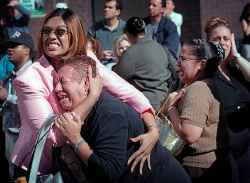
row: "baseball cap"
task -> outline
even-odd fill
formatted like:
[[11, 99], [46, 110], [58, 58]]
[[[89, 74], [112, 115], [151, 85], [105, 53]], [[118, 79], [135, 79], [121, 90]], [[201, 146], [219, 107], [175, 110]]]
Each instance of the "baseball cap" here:
[[28, 49], [29, 47], [32, 53], [34, 50], [34, 43], [32, 38], [31, 35], [25, 32], [21, 32], [17, 31], [15, 33], [10, 36], [8, 40], [6, 40], [5, 44], [4, 44], [6, 48], [8, 48], [12, 47], [13, 44], [20, 45], [24, 45], [28, 47]]

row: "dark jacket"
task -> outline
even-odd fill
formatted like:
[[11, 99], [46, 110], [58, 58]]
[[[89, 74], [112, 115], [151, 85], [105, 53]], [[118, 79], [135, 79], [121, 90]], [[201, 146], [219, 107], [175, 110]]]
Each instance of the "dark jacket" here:
[[[180, 39], [178, 34], [176, 25], [169, 19], [165, 17], [162, 17], [159, 23], [159, 25], [155, 36], [158, 43], [160, 43], [163, 47], [167, 47], [168, 49], [175, 58], [177, 58], [179, 46], [180, 44]], [[149, 16], [143, 19], [145, 20], [146, 25], [151, 23]]]
[[87, 170], [87, 176], [91, 183], [97, 183], [101, 182], [108, 183], [114, 182], [125, 183], [131, 182], [136, 183], [152, 183], [150, 182], [165, 183], [167, 179], [172, 183], [190, 183], [189, 178], [180, 165], [159, 143], [157, 143], [151, 154], [151, 163], [152, 169], [150, 172], [145, 166], [143, 170], [143, 175], [141, 175], [136, 171], [133, 173], [130, 172], [130, 168], [127, 164], [128, 159], [138, 148], [140, 144], [138, 143], [133, 143], [130, 138], [135, 137], [145, 132], [142, 119], [140, 117], [133, 109], [124, 103], [122, 103], [117, 99], [108, 94], [103, 92], [97, 103], [92, 110], [86, 121], [86, 126], [82, 131], [82, 135], [93, 151], [93, 154], [89, 157], [86, 172]]
[[[220, 119], [217, 132], [217, 159], [204, 177], [204, 180], [209, 180], [209, 176], [211, 178], [222, 176], [224, 181], [228, 183], [249, 183], [250, 181], [249, 171], [250, 167], [250, 122], [249, 118], [250, 108], [250, 92], [249, 88], [250, 82], [244, 81], [244, 77], [236, 67], [228, 67], [229, 71], [230, 82], [219, 72], [212, 78], [210, 86], [211, 90], [220, 103]], [[223, 168], [223, 174], [221, 171]], [[211, 179], [209, 182], [213, 182]]]

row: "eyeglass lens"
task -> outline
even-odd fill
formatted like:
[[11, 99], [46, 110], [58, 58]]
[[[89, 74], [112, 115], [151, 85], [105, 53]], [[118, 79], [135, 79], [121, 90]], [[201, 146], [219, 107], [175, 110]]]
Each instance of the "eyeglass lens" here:
[[59, 37], [61, 37], [68, 33], [68, 30], [65, 28], [58, 28], [54, 30], [51, 28], [47, 27], [42, 30], [42, 34], [45, 36], [49, 36], [53, 31], [55, 35]]

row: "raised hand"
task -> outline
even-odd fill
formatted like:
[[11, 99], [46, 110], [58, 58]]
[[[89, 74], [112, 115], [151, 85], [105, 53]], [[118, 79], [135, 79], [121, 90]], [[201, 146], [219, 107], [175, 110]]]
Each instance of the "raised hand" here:
[[131, 155], [128, 161], [128, 165], [131, 165], [131, 171], [132, 173], [138, 164], [139, 164], [139, 170], [140, 174], [142, 174], [142, 170], [145, 162], [147, 159], [147, 164], [149, 169], [151, 170], [150, 159], [150, 154], [155, 145], [159, 138], [159, 130], [155, 128], [153, 128], [146, 133], [130, 139], [131, 141], [136, 142], [140, 142], [141, 146], [140, 147], [136, 152]]
[[63, 135], [73, 144], [75, 144], [80, 141], [78, 140], [81, 139], [81, 133], [80, 135], [81, 128], [83, 124], [83, 123], [80, 119], [80, 117], [73, 112], [68, 112], [56, 117], [55, 122], [56, 127], [60, 130]]
[[231, 38], [231, 45], [232, 43], [231, 50], [231, 56], [233, 57], [237, 57], [239, 53], [238, 53], [235, 41], [235, 37], [234, 33], [232, 33]]
[[168, 113], [166, 112], [172, 108], [172, 107], [177, 105], [177, 104], [184, 95], [185, 93], [185, 89], [182, 89], [176, 92], [173, 92], [170, 94], [169, 95], [165, 106], [162, 112], [165, 114]]

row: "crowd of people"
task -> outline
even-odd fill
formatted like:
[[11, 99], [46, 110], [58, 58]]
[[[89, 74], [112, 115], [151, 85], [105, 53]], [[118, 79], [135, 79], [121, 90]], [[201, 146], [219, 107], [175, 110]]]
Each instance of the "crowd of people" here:
[[[104, 0], [103, 19], [88, 28], [84, 27], [79, 16], [67, 6], [58, 6], [44, 18], [39, 35], [37, 51], [28, 29], [30, 11], [23, 7], [19, 0], [6, 0], [4, 3], [6, 15], [0, 17], [1, 36], [0, 45], [0, 95], [3, 136], [1, 136], [0, 157], [1, 165], [5, 166], [4, 182], [62, 182], [66, 183], [77, 182], [81, 183], [118, 182], [145, 183], [149, 182], [194, 183], [216, 182], [221, 175], [226, 183], [250, 183], [250, 124], [248, 118], [250, 110], [250, 74], [249, 17], [250, 3], [244, 7], [240, 20], [244, 37], [240, 48], [236, 48], [235, 37], [228, 21], [222, 17], [211, 17], [207, 20], [205, 28], [206, 39], [191, 38], [181, 43], [181, 37], [185, 36], [181, 31], [183, 20], [182, 14], [175, 12], [175, 0], [148, 0], [148, 17], [131, 17], [126, 21], [121, 19], [122, 4], [121, 0]], [[160, 108], [162, 114], [185, 145], [175, 155], [162, 145], [161, 133], [167, 133], [160, 128], [157, 116]], [[36, 153], [42, 133], [46, 133], [44, 146], [40, 150], [41, 158], [37, 159]], [[60, 172], [60, 180], [56, 178], [56, 172]]]

